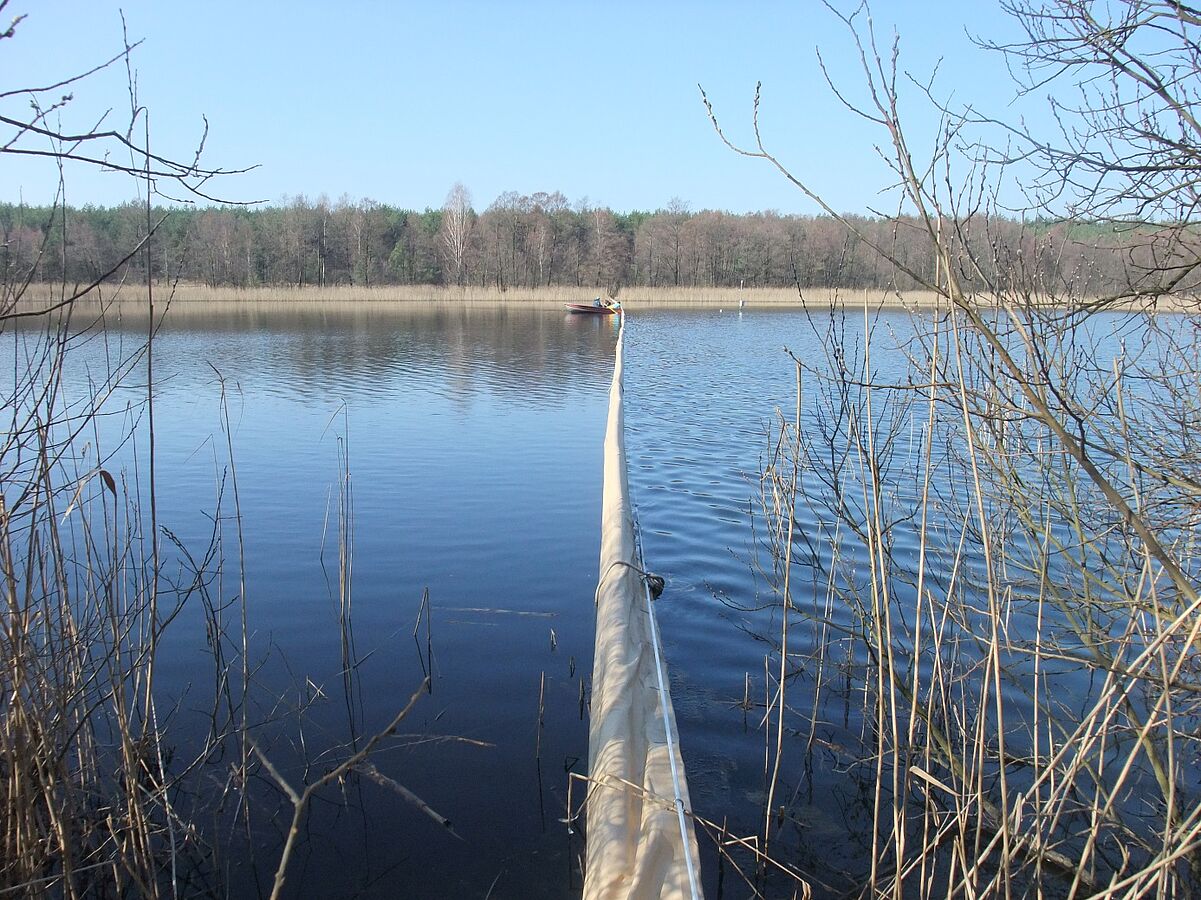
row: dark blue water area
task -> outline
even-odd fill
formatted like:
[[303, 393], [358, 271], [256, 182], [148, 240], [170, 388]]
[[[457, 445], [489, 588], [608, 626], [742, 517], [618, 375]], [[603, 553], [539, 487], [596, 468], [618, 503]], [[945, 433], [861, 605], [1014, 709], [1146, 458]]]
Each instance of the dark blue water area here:
[[[232, 467], [241, 514], [250, 651], [255, 685], [248, 707], [258, 743], [293, 785], [346, 755], [338, 745], [385, 726], [420, 684], [426, 668], [427, 624], [412, 637], [427, 588], [433, 686], [373, 763], [453, 822], [456, 838], [387, 789], [362, 779], [315, 802], [290, 878], [299, 896], [484, 896], [568, 896], [578, 889], [579, 842], [564, 825], [569, 771], [586, 771], [587, 725], [579, 700], [590, 680], [599, 535], [603, 435], [616, 336], [613, 320], [569, 316], [556, 309], [389, 307], [324, 308], [307, 305], [267, 314], [253, 308], [173, 309], [154, 339], [155, 461], [157, 519], [199, 560], [216, 536], [224, 571], [207, 589], [231, 630], [230, 652], [240, 644], [238, 557]], [[209, 726], [216, 680], [204, 606], [193, 592], [166, 632], [156, 674], [162, 712], [182, 763]], [[112, 395], [79, 471], [94, 466], [99, 443], [108, 469], [141, 493], [146, 517], [148, 439], [144, 359], [134, 356], [127, 382]], [[114, 361], [135, 355], [145, 334], [145, 317], [109, 313], [103, 330], [79, 337], [68, 354], [65, 401], [84, 396]], [[250, 896], [269, 881], [288, 813], [264, 778], [253, 788], [263, 803], [256, 821], [257, 870], [234, 841], [219, 861], [235, 895]], [[352, 679], [346, 680], [339, 587], [339, 516], [349, 483]], [[190, 570], [171, 541], [163, 538], [164, 584], [189, 584]], [[228, 755], [205, 776], [216, 791], [225, 780]], [[29, 330], [8, 345], [15, 358], [36, 339]], [[233, 467], [223, 426], [223, 379]]]

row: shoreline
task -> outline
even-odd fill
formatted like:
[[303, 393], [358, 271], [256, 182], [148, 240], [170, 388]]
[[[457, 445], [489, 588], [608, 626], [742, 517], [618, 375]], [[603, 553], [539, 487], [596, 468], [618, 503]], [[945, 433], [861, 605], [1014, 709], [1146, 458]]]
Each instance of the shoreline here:
[[[174, 290], [167, 284], [155, 284], [155, 303], [196, 304], [262, 306], [295, 306], [313, 304], [435, 304], [556, 306], [568, 303], [586, 303], [608, 292], [594, 287], [553, 286], [534, 288], [452, 288], [424, 285], [289, 287], [215, 288], [192, 283], [180, 283]], [[621, 289], [617, 298], [628, 309], [665, 307], [738, 308], [741, 299], [747, 307], [862, 307], [866, 298], [873, 307], [897, 308], [930, 307], [939, 305], [933, 292], [912, 292], [899, 298], [895, 291], [806, 288], [799, 294], [795, 288], [718, 288], [637, 287]], [[105, 287], [77, 301], [83, 303], [145, 304], [146, 297], [144, 284]], [[52, 303], [61, 293], [60, 285], [31, 285], [22, 305], [35, 306]]]
[[[235, 307], [267, 309], [327, 306], [438, 306], [489, 307], [508, 305], [553, 307], [589, 301], [606, 293], [594, 287], [491, 288], [396, 285], [373, 287], [347, 286], [288, 288], [275, 287], [217, 288], [183, 282], [177, 286], [155, 285], [155, 306], [226, 308]], [[618, 298], [627, 310], [678, 308], [683, 309], [854, 309], [912, 311], [946, 309], [946, 300], [929, 291], [898, 291], [881, 289], [787, 288], [732, 288], [637, 287], [620, 290]], [[145, 285], [128, 285], [103, 287], [75, 301], [82, 306], [145, 306]], [[61, 285], [32, 284], [17, 308], [30, 309], [52, 305], [61, 295]], [[1184, 312], [1196, 307], [1181, 297], [1161, 298], [1157, 305], [1159, 312]], [[1112, 309], [1137, 310], [1153, 305], [1147, 301], [1116, 303]], [[1062, 303], [1047, 303], [1045, 309], [1067, 309]]]

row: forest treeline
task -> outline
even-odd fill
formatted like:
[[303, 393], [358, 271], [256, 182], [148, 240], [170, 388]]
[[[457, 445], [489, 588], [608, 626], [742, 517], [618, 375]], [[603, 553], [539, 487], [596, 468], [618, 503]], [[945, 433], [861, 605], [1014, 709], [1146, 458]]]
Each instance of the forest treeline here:
[[[166, 216], [154, 235], [150, 264], [156, 278], [187, 280], [212, 286], [459, 285], [498, 288], [568, 285], [611, 290], [621, 286], [776, 287], [795, 285], [850, 288], [912, 288], [916, 279], [934, 277], [929, 237], [916, 221], [904, 218], [851, 218], [867, 238], [855, 236], [829, 216], [692, 211], [679, 200], [658, 211], [620, 212], [568, 201], [561, 193], [504, 194], [480, 213], [471, 208], [468, 194], [457, 185], [443, 209], [410, 210], [369, 201], [312, 201], [300, 196], [279, 205], [160, 209], [150, 215], [153, 223]], [[146, 206], [133, 203], [111, 207], [40, 207], [0, 204], [5, 280], [24, 279], [32, 269], [33, 280], [85, 283], [112, 269], [143, 238], [147, 223]], [[1022, 270], [1059, 289], [1090, 297], [1130, 282], [1135, 252], [1117, 252], [1127, 243], [1122, 233], [1107, 226], [983, 218], [958, 224], [961, 235], [997, 273]], [[128, 262], [130, 276], [144, 277], [145, 259], [141, 253]], [[868, 241], [884, 246], [898, 263], [886, 262]]]

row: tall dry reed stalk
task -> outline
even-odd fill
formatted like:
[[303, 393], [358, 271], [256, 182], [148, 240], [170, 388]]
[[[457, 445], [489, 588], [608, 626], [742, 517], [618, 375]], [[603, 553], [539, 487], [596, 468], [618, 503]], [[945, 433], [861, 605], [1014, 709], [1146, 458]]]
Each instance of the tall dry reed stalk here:
[[0, 574], [3, 578], [5, 611], [0, 634], [2, 713], [0, 720], [0, 765], [3, 776], [0, 816], [6, 849], [0, 857], [0, 883], [11, 893], [41, 895], [48, 891], [70, 897], [111, 892], [159, 896], [179, 858], [203, 854], [194, 834], [181, 827], [172, 799], [173, 782], [153, 705], [153, 663], [160, 635], [182, 605], [203, 591], [202, 575], [157, 592], [156, 556], [136, 499], [142, 486], [108, 470], [98, 420], [103, 400], [141, 353], [115, 360], [105, 385], [80, 398], [66, 382], [66, 360], [71, 344], [69, 313], [64, 312], [43, 328], [6, 334], [26, 366], [19, 370], [4, 400], [12, 422], [0, 457], [5, 489], [0, 508]]

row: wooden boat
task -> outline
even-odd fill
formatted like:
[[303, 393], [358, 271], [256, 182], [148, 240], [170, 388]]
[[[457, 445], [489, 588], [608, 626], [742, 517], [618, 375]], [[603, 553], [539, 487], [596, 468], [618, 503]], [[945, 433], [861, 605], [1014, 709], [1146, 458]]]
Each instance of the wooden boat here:
[[620, 313], [621, 311], [620, 305], [606, 305], [608, 304], [597, 305], [593, 303], [566, 303], [565, 308], [569, 313], [606, 315]]

